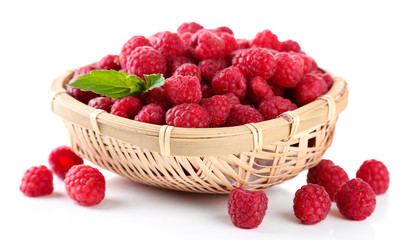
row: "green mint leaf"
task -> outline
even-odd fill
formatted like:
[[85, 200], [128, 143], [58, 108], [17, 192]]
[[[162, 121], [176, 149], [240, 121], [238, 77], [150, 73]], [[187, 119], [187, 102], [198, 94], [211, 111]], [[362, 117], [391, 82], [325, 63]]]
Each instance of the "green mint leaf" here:
[[153, 89], [154, 88], [163, 86], [165, 83], [165, 79], [162, 74], [157, 74], [145, 75], [144, 73], [144, 75], [146, 82], [146, 88], [145, 92], [147, 92]]
[[125, 97], [134, 95], [141, 94], [147, 91], [147, 87], [145, 82], [139, 78], [133, 75], [124, 72], [120, 72], [113, 70], [95, 70], [85, 75], [79, 76], [76, 81], [67, 85], [74, 87], [82, 89], [84, 91], [92, 91], [98, 94], [117, 99]]

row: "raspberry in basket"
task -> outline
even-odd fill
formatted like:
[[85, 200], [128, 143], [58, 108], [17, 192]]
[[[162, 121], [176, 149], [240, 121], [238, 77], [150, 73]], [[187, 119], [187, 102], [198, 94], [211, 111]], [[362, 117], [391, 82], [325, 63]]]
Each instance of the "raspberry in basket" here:
[[204, 108], [197, 104], [193, 103], [183, 103], [172, 108], [167, 111], [166, 116], [166, 124], [172, 126], [178, 127], [193, 128], [205, 128], [209, 127], [210, 121], [210, 117], [208, 113]]
[[20, 189], [24, 195], [30, 197], [34, 197], [46, 195], [53, 193], [53, 178], [52, 173], [46, 166], [42, 165], [40, 166], [35, 166], [28, 169], [25, 173], [23, 177], [21, 182]]
[[135, 119], [134, 118], [139, 111], [140, 111], [142, 107], [142, 103], [141, 102], [138, 98], [134, 97], [130, 96], [132, 97], [127, 97], [119, 99], [117, 99], [111, 108], [111, 112], [109, 113], [119, 116], [131, 119]]
[[324, 168], [322, 168], [317, 177], [317, 184], [318, 184], [324, 187], [328, 194], [329, 194], [331, 201], [334, 201], [334, 197], [335, 193], [340, 187], [342, 184], [349, 180], [349, 178], [347, 174], [344, 169], [339, 166], [335, 165], [331, 165], [333, 166], [328, 166]]
[[265, 79], [259, 76], [253, 77], [255, 78], [250, 79], [248, 86], [248, 96], [250, 99], [252, 103], [257, 104], [264, 98], [272, 96], [274, 96], [274, 93], [272, 89]]
[[255, 191], [245, 190], [241, 188], [235, 188], [230, 191], [230, 197], [228, 203], [228, 213], [230, 217], [233, 224], [237, 227], [246, 229], [250, 229], [257, 228], [262, 222], [266, 212], [268, 205], [268, 199], [266, 195], [263, 191]]
[[92, 99], [88, 102], [88, 106], [95, 107], [93, 108], [105, 110], [106, 112], [110, 112], [111, 108], [115, 101], [114, 99], [106, 97], [97, 97]]
[[142, 46], [140, 47], [136, 47], [130, 54], [127, 59], [126, 67], [126, 71], [131, 74], [135, 75], [144, 80], [144, 74], [148, 75], [151, 74], [166, 74], [166, 61], [163, 57], [161, 53], [153, 48], [148, 46]]
[[164, 110], [166, 110], [172, 107], [172, 103], [170, 102], [167, 94], [164, 88], [162, 87], [158, 87], [149, 91], [143, 95], [144, 99], [144, 102], [147, 106], [147, 104], [154, 103], [161, 106]]
[[273, 49], [279, 51], [280, 51], [281, 47], [281, 43], [278, 39], [278, 37], [269, 30], [264, 30], [264, 31], [257, 33], [255, 37], [250, 43], [250, 47], [259, 47]]
[[216, 73], [222, 70], [228, 66], [228, 64], [225, 58], [212, 58], [210, 59], [206, 59], [199, 62], [198, 66], [202, 75], [203, 79], [207, 81], [211, 82]]
[[196, 76], [187, 76], [178, 75], [167, 78], [165, 83], [163, 87], [165, 90], [171, 103], [175, 105], [186, 103], [198, 103], [202, 96], [200, 81]]
[[128, 57], [131, 53], [136, 47], [145, 46], [151, 46], [149, 40], [143, 36], [139, 35], [136, 35], [129, 39], [122, 47], [121, 51], [119, 55], [119, 60], [122, 67], [123, 68], [127, 67], [126, 66], [127, 60]]
[[281, 42], [281, 52], [291, 52], [289, 51], [295, 52], [297, 53], [301, 51], [301, 47], [300, 46], [296, 41], [291, 40], [288, 40]]
[[59, 146], [51, 151], [50, 156], [49, 154], [48, 162], [51, 168], [55, 175], [61, 179], [64, 179], [66, 174], [71, 167], [75, 165], [78, 165], [83, 164], [83, 159], [75, 154], [71, 149], [69, 146]]
[[202, 99], [200, 103], [201, 106], [209, 113], [211, 121], [210, 123], [210, 127], [218, 127], [224, 125], [226, 121], [230, 111], [231, 107], [231, 105], [228, 97], [223, 95], [215, 95], [211, 97], [206, 99]]
[[139, 112], [135, 117], [136, 122], [137, 121], [154, 124], [161, 125], [165, 124], [165, 112], [162, 107], [156, 104], [152, 103], [151, 104], [145, 105]]
[[121, 65], [119, 61], [119, 56], [117, 55], [107, 55], [105, 56], [95, 64], [95, 66], [97, 69], [106, 70], [115, 70], [119, 71], [121, 69]]
[[258, 109], [263, 116], [264, 116], [265, 120], [277, 118], [276, 117], [285, 112], [294, 110], [298, 107], [288, 99], [278, 96], [271, 96], [266, 98], [265, 98], [259, 103], [258, 108]]
[[308, 184], [303, 186], [298, 190], [296, 191], [295, 196], [293, 200], [293, 208], [295, 216], [300, 219], [302, 224], [315, 224], [325, 219], [327, 216], [331, 208], [331, 202], [330, 198], [328, 194], [322, 186], [314, 184]]
[[67, 173], [64, 181], [65, 183], [65, 188], [70, 198], [74, 200], [80, 204], [80, 205], [89, 206], [95, 205], [99, 203], [104, 199], [105, 195], [105, 179], [101, 172], [97, 169], [87, 165], [74, 165]]
[[256, 109], [248, 105], [237, 104], [232, 106], [229, 116], [226, 122], [226, 126], [234, 126], [243, 125], [249, 123], [254, 123], [263, 121], [264, 119], [263, 115]]
[[197, 32], [199, 30], [205, 28], [199, 24], [195, 22], [193, 22], [185, 23], [187, 22], [183, 23], [177, 28], [177, 32], [180, 34], [188, 32], [193, 33]]
[[224, 41], [220, 38], [214, 33], [208, 30], [203, 29], [198, 31], [192, 36], [190, 46], [193, 55], [196, 58], [201, 60], [211, 58], [219, 58], [225, 56], [225, 48]]
[[[98, 96], [98, 95], [91, 91], [82, 91], [81, 89], [69, 86], [67, 86], [66, 91], [67, 89], [67, 93], [79, 101], [85, 104], [86, 104], [92, 99]], [[84, 66], [86, 67], [82, 67], [75, 71], [73, 76], [69, 83], [73, 83], [77, 80], [79, 76], [87, 74], [96, 69], [94, 66]]]
[[302, 78], [304, 74], [303, 65], [303, 59], [299, 55], [295, 54], [290, 54], [285, 52], [281, 52], [274, 55], [277, 65], [277, 69], [272, 79], [273, 83], [276, 85], [284, 87], [289, 88], [295, 87]]
[[200, 70], [198, 66], [192, 63], [185, 63], [180, 66], [174, 71], [173, 75], [192, 76], [196, 76], [201, 82], [201, 74]]
[[214, 90], [215, 94], [221, 94], [232, 93], [240, 99], [245, 99], [247, 92], [247, 80], [245, 76], [238, 67], [234, 66], [229, 67], [224, 69], [216, 74], [213, 78], [211, 84]]
[[372, 188], [377, 195], [382, 194], [386, 192], [389, 186], [389, 172], [385, 165], [380, 161], [373, 159], [365, 161], [364, 162], [360, 167], [356, 174], [356, 177], [361, 179], [368, 183]]
[[277, 64], [275, 60], [273, 55], [267, 49], [263, 48], [259, 48], [255, 47], [256, 48], [251, 48], [242, 50], [235, 55], [232, 60], [232, 65], [237, 67], [245, 74], [248, 79], [258, 76], [262, 77], [266, 79], [271, 78], [274, 74], [277, 68]]
[[328, 86], [321, 75], [316, 74], [312, 73], [307, 73], [309, 74], [306, 74], [294, 89], [294, 93], [295, 101], [297, 105], [302, 106], [309, 103], [313, 101], [318, 97], [325, 94], [328, 90]]
[[182, 40], [179, 36], [178, 34], [170, 32], [171, 31], [162, 31], [164, 32], [159, 32], [149, 37], [150, 45], [151, 43], [152, 47], [159, 51], [165, 59], [165, 60], [169, 61], [173, 60], [176, 56], [181, 55], [183, 54], [184, 48], [184, 44]]
[[341, 214], [350, 219], [355, 220], [363, 220], [372, 214], [375, 208], [376, 204], [376, 195], [370, 185], [361, 179], [356, 178], [348, 181], [344, 183], [336, 193], [334, 198], [337, 206]]
[[322, 159], [319, 163], [319, 164], [308, 170], [307, 177], [307, 183], [318, 184], [317, 179], [318, 175], [322, 169], [329, 166], [333, 166], [335, 164], [330, 160], [326, 159]]
[[239, 49], [239, 46], [236, 40], [233, 35], [225, 32], [216, 32], [216, 35], [222, 39], [224, 43], [225, 47], [225, 54], [226, 56], [235, 51]]

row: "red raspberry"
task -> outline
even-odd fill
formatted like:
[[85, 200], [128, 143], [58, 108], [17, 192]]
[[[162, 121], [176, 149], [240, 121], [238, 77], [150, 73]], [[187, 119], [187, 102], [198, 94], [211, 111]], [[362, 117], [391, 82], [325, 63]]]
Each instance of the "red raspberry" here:
[[210, 59], [206, 59], [199, 62], [198, 66], [202, 75], [203, 78], [208, 81], [211, 82], [216, 73], [222, 70], [228, 66], [228, 65], [227, 61], [223, 58], [214, 58]]
[[201, 100], [200, 104], [209, 114], [211, 120], [210, 125], [210, 127], [218, 127], [223, 125], [226, 121], [230, 111], [231, 107], [231, 105], [227, 96], [221, 95], [215, 95], [210, 98], [204, 99]]
[[65, 188], [70, 198], [76, 201], [81, 205], [86, 206], [90, 206], [95, 205], [99, 203], [104, 199], [105, 195], [105, 179], [101, 172], [97, 169], [87, 165], [74, 165], [67, 173], [65, 179]]
[[250, 45], [249, 40], [245, 39], [236, 39], [237, 42], [239, 46], [239, 49], [245, 49], [250, 47]]
[[212, 31], [219, 33], [227, 33], [231, 35], [234, 35], [234, 33], [229, 27], [225, 26], [221, 26], [216, 28]]
[[83, 159], [75, 154], [71, 149], [70, 147], [66, 146], [61, 146], [52, 150], [49, 156], [48, 161], [52, 171], [53, 171], [55, 175], [61, 179], [64, 179], [66, 174], [71, 167], [75, 165], [78, 165], [83, 164]]
[[215, 34], [208, 30], [199, 30], [192, 36], [190, 46], [193, 52], [193, 54], [196, 58], [201, 60], [211, 58], [219, 58], [225, 56], [225, 48], [224, 41]]
[[145, 94], [143, 95], [145, 104], [155, 103], [155, 104], [159, 105], [165, 110], [166, 110], [172, 107], [172, 103], [170, 103], [169, 98], [164, 88], [162, 87], [158, 87], [149, 91]]
[[236, 96], [232, 93], [226, 93], [228, 94], [224, 94], [227, 98], [228, 96], [228, 100], [230, 104], [231, 105], [235, 105], [240, 104], [240, 101], [237, 96]]
[[253, 103], [258, 104], [262, 99], [267, 97], [274, 96], [274, 92], [273, 91], [265, 79], [259, 76], [253, 77], [255, 78], [250, 79], [249, 86], [248, 94], [250, 99]]
[[363, 220], [372, 214], [375, 208], [376, 204], [376, 195], [370, 185], [361, 179], [357, 178], [345, 182], [335, 194], [335, 201], [338, 208], [341, 214], [350, 219], [355, 220]]
[[152, 47], [159, 51], [165, 59], [165, 60], [169, 61], [173, 60], [176, 56], [181, 55], [183, 54], [184, 48], [184, 44], [182, 40], [179, 36], [178, 34], [170, 32], [171, 31], [162, 31], [164, 32], [159, 32], [149, 37], [150, 45], [151, 43]]
[[93, 108], [105, 110], [106, 112], [110, 112], [112, 106], [115, 101], [114, 99], [106, 97], [97, 97], [92, 99], [88, 102], [88, 106], [95, 107]]
[[[70, 95], [79, 101], [85, 104], [86, 104], [93, 98], [99, 96], [95, 93], [91, 91], [82, 91], [81, 89], [69, 86], [67, 86], [66, 89], [68, 94]], [[75, 71], [73, 76], [69, 83], [73, 83], [77, 80], [79, 76], [87, 74], [96, 69], [94, 66], [87, 66], [79, 68]]]
[[230, 191], [230, 197], [228, 203], [228, 214], [230, 215], [232, 223], [239, 228], [250, 229], [257, 228], [261, 223], [266, 213], [268, 206], [268, 199], [266, 195], [263, 191], [255, 191], [245, 190], [241, 188], [235, 188]]
[[119, 61], [119, 56], [117, 55], [107, 55], [105, 56], [95, 64], [95, 66], [97, 69], [106, 70], [115, 70], [119, 71], [121, 69], [121, 65]]
[[24, 195], [30, 197], [34, 197], [46, 195], [53, 193], [53, 178], [52, 173], [46, 166], [42, 165], [40, 166], [35, 166], [28, 169], [25, 173], [23, 177], [21, 182], [20, 189]]
[[177, 105], [183, 103], [198, 103], [202, 96], [201, 87], [200, 82], [198, 78], [194, 76], [185, 76], [177, 75], [166, 79], [164, 86], [163, 86], [167, 93], [168, 97], [172, 104]]
[[277, 63], [277, 69], [273, 78], [272, 79], [273, 83], [279, 86], [290, 88], [295, 87], [302, 78], [304, 74], [303, 69], [303, 62], [302, 58], [298, 55], [293, 55], [284, 52], [280, 52], [274, 56]]
[[269, 30], [264, 30], [264, 31], [257, 33], [255, 37], [250, 43], [250, 47], [259, 47], [273, 49], [275, 50], [280, 51], [281, 47], [281, 43], [278, 39], [276, 35], [274, 34]]
[[305, 75], [304, 76], [294, 89], [294, 93], [295, 101], [299, 106], [302, 106], [309, 103], [313, 101], [318, 97], [324, 94], [328, 91], [328, 87], [322, 76], [315, 74], [310, 73]]
[[225, 32], [217, 32], [216, 35], [222, 39], [224, 43], [225, 47], [225, 55], [228, 55], [233, 52], [239, 49], [239, 46], [236, 40], [233, 35]]
[[326, 218], [331, 208], [331, 202], [330, 198], [328, 194], [322, 186], [314, 184], [308, 184], [301, 187], [300, 189], [296, 191], [295, 196], [293, 200], [293, 207], [294, 213], [297, 218], [301, 220], [301, 223], [309, 225], [318, 223]]
[[372, 188], [374, 190], [375, 194], [379, 195], [384, 193], [388, 190], [390, 180], [389, 176], [389, 172], [385, 165], [380, 161], [373, 159], [365, 161], [364, 162], [360, 167], [356, 174], [356, 177], [361, 179], [368, 183]]
[[300, 53], [296, 53], [288, 52], [291, 54], [296, 54], [300, 56], [303, 60], [303, 70], [304, 74], [310, 73], [311, 72], [317, 68], [317, 65], [314, 59], [311, 57], [305, 54]]
[[197, 65], [196, 65], [192, 63], [185, 63], [177, 68], [173, 75], [191, 76], [196, 76], [201, 82], [201, 74], [200, 70]]
[[263, 121], [264, 119], [263, 115], [257, 110], [251, 106], [247, 105], [246, 105], [237, 104], [232, 106], [229, 116], [226, 122], [226, 126], [234, 126], [243, 125], [249, 123], [254, 123]]
[[195, 22], [190, 22], [188, 23], [183, 23], [177, 28], [177, 32], [180, 34], [187, 32], [194, 33], [201, 29], [203, 29], [203, 26]]
[[144, 36], [136, 35], [138, 36], [134, 36], [127, 41], [123, 46], [119, 55], [119, 60], [122, 67], [122, 68], [126, 68], [127, 58], [136, 47], [145, 46], [150, 46], [150, 43], [148, 39], [147, 40]]
[[141, 47], [137, 47], [132, 51], [128, 57], [127, 62], [126, 68], [128, 73], [135, 75], [144, 80], [144, 74], [166, 74], [166, 61], [163, 57], [158, 51], [151, 47], [147, 46], [143, 46]]
[[134, 97], [130, 96], [132, 97], [127, 97], [116, 100], [114, 104], [112, 105], [110, 113], [119, 116], [131, 119], [134, 119], [137, 113], [141, 110], [142, 106], [142, 104], [138, 98]]
[[311, 73], [319, 76], [323, 78], [323, 79], [326, 83], [327, 84], [327, 88], [328, 90], [332, 87], [333, 83], [333, 79], [331, 75], [329, 73], [325, 73], [319, 70], [315, 70], [311, 72]]
[[193, 57], [192, 54], [193, 50], [190, 45], [193, 34], [194, 33], [187, 32], [179, 35], [182, 41], [183, 41], [184, 47], [183, 54], [186, 56]]
[[347, 174], [344, 169], [343, 170], [340, 166], [334, 165], [330, 166], [328, 166], [324, 168], [322, 168], [317, 177], [317, 184], [318, 184], [324, 187], [328, 194], [329, 194], [331, 201], [334, 201], [334, 195], [335, 193], [343, 183], [349, 180], [349, 178]]
[[335, 164], [330, 160], [326, 159], [322, 159], [319, 163], [319, 164], [308, 170], [307, 177], [307, 183], [315, 184], [319, 184], [317, 182], [317, 178], [321, 170], [326, 167], [332, 166]]
[[273, 91], [275, 96], [284, 96], [285, 92], [286, 89], [284, 87], [280, 86], [278, 86], [270, 82], [268, 82], [268, 83], [270, 87]]
[[258, 107], [258, 109], [262, 115], [263, 115], [265, 120], [273, 119], [277, 117], [281, 114], [285, 112], [294, 110], [298, 107], [288, 99], [278, 96], [273, 96], [262, 99]]
[[240, 99], [245, 99], [247, 92], [247, 80], [244, 74], [240, 71], [239, 67], [231, 66], [224, 69], [216, 74], [213, 78], [211, 83], [214, 90], [216, 94], [221, 94], [232, 93], [236, 95]]
[[172, 108], [167, 111], [166, 116], [166, 124], [172, 126], [178, 127], [193, 128], [205, 128], [209, 127], [210, 122], [210, 118], [208, 112], [204, 108], [197, 104], [193, 103], [183, 103]]
[[152, 103], [151, 104], [145, 105], [137, 115], [135, 116], [135, 120], [137, 121], [154, 124], [161, 125], [165, 124], [165, 112], [162, 107], [156, 104]]
[[288, 40], [281, 42], [281, 47], [280, 51], [284, 52], [288, 52], [292, 51], [296, 53], [300, 52], [301, 51], [301, 47], [300, 46], [296, 41], [291, 40]]
[[167, 63], [167, 77], [169, 77], [173, 75], [177, 68], [186, 63], [193, 63], [193, 60], [185, 56], [179, 55], [181, 56], [176, 56], [173, 60]]
[[201, 84], [202, 98], [208, 98], [214, 95], [214, 90], [210, 84], [210, 83], [205, 81], [201, 81], [200, 84]]
[[263, 48], [251, 48], [242, 50], [236, 54], [232, 61], [232, 65], [236, 66], [246, 75], [248, 79], [250, 79], [256, 76], [259, 76], [267, 79], [273, 76], [276, 70], [277, 66], [276, 62], [273, 55], [267, 50]]

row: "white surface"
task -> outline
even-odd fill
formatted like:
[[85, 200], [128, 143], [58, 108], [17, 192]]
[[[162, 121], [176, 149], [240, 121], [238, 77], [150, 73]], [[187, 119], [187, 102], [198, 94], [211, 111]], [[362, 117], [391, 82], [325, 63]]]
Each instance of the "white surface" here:
[[[103, 1], [92, 3], [80, 1], [2, 1], [0, 5], [1, 39], [0, 49], [1, 83], [1, 154], [2, 166], [0, 170], [1, 197], [0, 214], [2, 221], [0, 228], [0, 239], [136, 239], [144, 238], [155, 239], [385, 239], [392, 235], [405, 236], [405, 222], [409, 213], [407, 199], [403, 194], [407, 188], [408, 155], [407, 150], [408, 123], [404, 115], [407, 108], [409, 40], [407, 26], [409, 19], [404, 2], [342, 1], [335, 3], [327, 1], [305, 1], [280, 3], [271, 1], [208, 1], [198, 2], [190, 1], [144, 2]], [[345, 78], [350, 86], [349, 107], [340, 116], [333, 145], [325, 156], [344, 168], [352, 178], [362, 161], [373, 158], [381, 160], [388, 166], [391, 176], [391, 185], [387, 194], [377, 197], [376, 211], [368, 219], [359, 222], [343, 219], [334, 205], [326, 220], [313, 226], [306, 226], [299, 223], [292, 213], [292, 201], [295, 191], [305, 183], [306, 171], [290, 181], [266, 191], [269, 201], [269, 207], [263, 223], [255, 230], [241, 230], [232, 225], [227, 214], [227, 196], [184, 193], [158, 189], [138, 184], [104, 171], [107, 182], [106, 199], [96, 207], [83, 207], [76, 204], [66, 196], [63, 184], [59, 179], [54, 179], [55, 189], [53, 195], [37, 198], [24, 197], [19, 190], [20, 180], [25, 170], [34, 165], [47, 164], [47, 157], [52, 148], [69, 143], [68, 136], [59, 118], [51, 113], [47, 91], [52, 80], [66, 70], [98, 60], [106, 54], [117, 54], [125, 41], [137, 34], [148, 36], [158, 31], [175, 30], [181, 23], [195, 21], [209, 28], [225, 25], [231, 27], [238, 38], [252, 38], [258, 32], [268, 28], [277, 34], [280, 40], [293, 39], [299, 42], [304, 50], [316, 59], [318, 64]]]

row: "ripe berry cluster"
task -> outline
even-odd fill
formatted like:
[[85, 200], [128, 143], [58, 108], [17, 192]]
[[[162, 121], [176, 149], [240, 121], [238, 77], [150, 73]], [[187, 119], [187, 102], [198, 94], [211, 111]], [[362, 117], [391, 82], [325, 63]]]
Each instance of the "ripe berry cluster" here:
[[[336, 165], [330, 160], [323, 159], [319, 164], [308, 171], [307, 178], [307, 184], [296, 191], [293, 201], [293, 210], [296, 217], [304, 224], [315, 224], [325, 219], [329, 213], [331, 208], [331, 202], [335, 201], [340, 213], [349, 219], [356, 220], [363, 220], [372, 214], [375, 208], [376, 202], [376, 195], [382, 194], [386, 192], [389, 186], [389, 173], [385, 165], [380, 161], [373, 159], [364, 162], [356, 173], [356, 178], [350, 180], [346, 172], [340, 167]], [[230, 198], [228, 204], [228, 212], [234, 225], [240, 228], [256, 228], [262, 221], [266, 213], [268, 203], [268, 199], [266, 195], [263, 191], [252, 191], [235, 188], [230, 193]]]
[[195, 22], [181, 24], [177, 29], [177, 32], [163, 31], [148, 37], [137, 35], [129, 39], [123, 46], [118, 55], [107, 55], [94, 64], [80, 68], [74, 74], [70, 82], [75, 82], [79, 76], [89, 73], [94, 70], [114, 70], [131, 74], [143, 79], [145, 74], [163, 74], [166, 78], [165, 85], [140, 95], [116, 100], [74, 87], [68, 85], [67, 90], [70, 95], [82, 102], [96, 108], [102, 109], [118, 116], [154, 124], [196, 128], [233, 126], [263, 121], [275, 118], [285, 111], [290, 111], [311, 102], [328, 91], [333, 82], [332, 76], [318, 69], [315, 60], [300, 49], [300, 45], [292, 40], [281, 41], [269, 29], [260, 32], [250, 39], [237, 38], [229, 27], [220, 27], [213, 29], [207, 29]]

